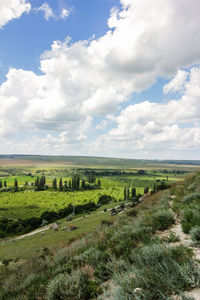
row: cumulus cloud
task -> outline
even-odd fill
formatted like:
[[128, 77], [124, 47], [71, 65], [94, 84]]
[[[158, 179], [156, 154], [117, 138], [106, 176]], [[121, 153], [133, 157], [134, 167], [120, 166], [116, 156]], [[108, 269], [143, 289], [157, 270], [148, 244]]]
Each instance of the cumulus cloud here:
[[[167, 0], [163, 1], [151, 0], [121, 0], [122, 9], [112, 9], [108, 24], [108, 31], [101, 38], [72, 43], [68, 37], [64, 42], [56, 41], [52, 44], [51, 50], [44, 53], [41, 58], [41, 67], [42, 75], [39, 76], [30, 71], [11, 69], [7, 75], [7, 79], [0, 88], [0, 99], [3, 104], [1, 109], [0, 120], [5, 125], [0, 134], [5, 137], [8, 132], [18, 132], [22, 130], [30, 132], [45, 132], [52, 143], [65, 145], [79, 141], [85, 144], [92, 122], [92, 118], [99, 116], [103, 118], [109, 114], [120, 114], [115, 118], [117, 126], [93, 143], [93, 150], [106, 145], [116, 145], [119, 153], [121, 148], [127, 149], [127, 144], [132, 149], [144, 149], [146, 138], [150, 138], [148, 142], [158, 148], [160, 141], [167, 143], [168, 137], [177, 136], [182, 133], [184, 137], [191, 135], [190, 145], [198, 145], [198, 126], [194, 128], [181, 128], [182, 124], [199, 119], [199, 91], [196, 86], [199, 79], [199, 68], [192, 68], [189, 81], [186, 80], [187, 75], [183, 68], [188, 68], [200, 61], [199, 49], [200, 45], [199, 26], [199, 18], [200, 2], [195, 0]], [[185, 92], [181, 99], [159, 104], [147, 101], [136, 105], [130, 105], [120, 113], [121, 105], [128, 101], [133, 93], [142, 91], [155, 83], [158, 77], [168, 77], [175, 76], [169, 84], [165, 86], [164, 92], [175, 91], [185, 88]], [[189, 145], [183, 140], [182, 145]], [[157, 143], [152, 142], [154, 136]], [[54, 132], [56, 136], [49, 132]], [[74, 128], [78, 128], [77, 132]]]
[[44, 16], [46, 20], [49, 20], [51, 18], [55, 18], [55, 16], [51, 8], [48, 3], [44, 2], [46, 3], [44, 3], [39, 7], [34, 9], [37, 11], [42, 11], [44, 12]]
[[174, 92], [181, 91], [183, 90], [187, 79], [188, 73], [188, 72], [181, 70], [179, 70], [174, 78], [167, 84], [163, 87], [163, 92], [166, 94], [170, 92]]
[[200, 89], [198, 85], [200, 78], [200, 68], [193, 68], [190, 73], [190, 77], [187, 83], [185, 92], [179, 100], [172, 100], [167, 103], [154, 103], [148, 101], [133, 105], [130, 105], [121, 112], [119, 116], [115, 117], [116, 127], [112, 129], [106, 134], [99, 137], [93, 145], [94, 149], [101, 148], [104, 144], [104, 147], [113, 153], [114, 149], [119, 149], [120, 147], [122, 153], [131, 155], [131, 153], [142, 153], [144, 151], [151, 157], [161, 150], [166, 154], [166, 150], [174, 152], [187, 150], [194, 154], [196, 151], [196, 159], [197, 157], [197, 152], [200, 148]]
[[25, 0], [1, 0], [0, 3], [0, 28], [1, 28], [11, 20], [20, 18], [23, 13], [27, 13], [30, 11], [31, 7], [31, 5], [29, 1]]

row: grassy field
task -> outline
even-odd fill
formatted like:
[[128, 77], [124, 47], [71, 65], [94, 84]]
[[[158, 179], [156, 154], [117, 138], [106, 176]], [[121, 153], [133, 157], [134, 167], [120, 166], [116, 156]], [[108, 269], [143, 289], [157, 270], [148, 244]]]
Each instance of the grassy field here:
[[[8, 192], [0, 193], [0, 215], [8, 218], [17, 219], [19, 218], [24, 219], [32, 217], [39, 217], [43, 211], [49, 210], [52, 211], [57, 211], [73, 203], [73, 192], [60, 192], [49, 189], [45, 191], [37, 191], [28, 190], [14, 193]], [[133, 176], [134, 175], [128, 176], [125, 175], [121, 176], [100, 177], [101, 183], [101, 189], [95, 190], [75, 191], [75, 205], [81, 205], [91, 201], [97, 203], [100, 196], [105, 194], [114, 197], [117, 201], [124, 198], [124, 187], [135, 187], [138, 194], [143, 194], [145, 186], [152, 190], [155, 182], [164, 180], [169, 183], [172, 183], [183, 179], [183, 175], [175, 176], [172, 174], [168, 175], [168, 180], [166, 180], [166, 174], [157, 174], [159, 175], [151, 174], [153, 175]], [[9, 185], [13, 187], [15, 178], [17, 178], [19, 185], [23, 185], [27, 180], [29, 183], [34, 182], [35, 177], [31, 178], [30, 176], [12, 176], [7, 178], [2, 177], [3, 182], [5, 179]], [[47, 177], [47, 183], [51, 184], [53, 176]], [[69, 177], [64, 177], [63, 180], [69, 180]]]
[[[102, 220], [107, 220], [114, 221], [116, 217], [110, 217], [110, 211], [102, 211], [105, 209], [109, 209], [118, 205], [117, 203], [111, 203], [101, 207], [95, 212], [89, 215], [85, 214], [78, 216], [71, 222], [66, 222], [66, 218], [59, 220], [59, 224], [60, 228], [58, 232], [56, 232], [53, 230], [46, 230], [44, 236], [41, 236], [41, 232], [34, 235], [25, 237], [25, 238], [18, 240], [12, 238], [8, 238], [1, 241], [0, 254], [0, 261], [4, 259], [9, 259], [18, 260], [28, 258], [32, 258], [42, 252], [44, 247], [48, 247], [51, 251], [55, 251], [65, 245], [71, 242], [75, 239], [79, 239], [83, 235], [92, 231], [100, 225]], [[62, 228], [64, 227], [68, 227], [73, 224], [79, 228], [75, 231], [63, 231]], [[119, 204], [125, 203], [128, 201], [120, 201]]]

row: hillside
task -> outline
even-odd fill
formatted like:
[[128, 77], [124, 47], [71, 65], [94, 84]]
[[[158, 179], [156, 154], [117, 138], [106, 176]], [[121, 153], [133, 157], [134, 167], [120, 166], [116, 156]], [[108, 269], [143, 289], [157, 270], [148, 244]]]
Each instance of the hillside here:
[[78, 238], [67, 242], [53, 250], [46, 247], [37, 256], [24, 261], [7, 263], [5, 259], [0, 270], [0, 299], [88, 299], [145, 299], [149, 300], [158, 299], [199, 299], [200, 269], [199, 261], [200, 251], [200, 173], [189, 177], [183, 182], [173, 185], [170, 190], [161, 191], [144, 200], [134, 208], [129, 208], [119, 216], [112, 217], [106, 216], [96, 228]]
[[49, 164], [73, 167], [84, 167], [107, 168], [143, 168], [147, 169], [151, 168], [167, 168], [171, 169], [175, 168], [186, 169], [194, 169], [200, 165], [200, 160], [152, 160], [136, 159], [132, 159], [100, 157], [76, 156], [58, 156], [36, 155], [0, 155], [0, 166], [26, 166], [45, 165]]

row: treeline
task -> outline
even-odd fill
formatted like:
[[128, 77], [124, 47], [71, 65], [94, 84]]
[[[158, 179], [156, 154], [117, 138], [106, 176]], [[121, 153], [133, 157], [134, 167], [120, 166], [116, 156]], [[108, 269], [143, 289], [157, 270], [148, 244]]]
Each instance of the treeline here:
[[101, 187], [101, 182], [99, 178], [96, 183], [96, 178], [93, 174], [89, 174], [91, 175], [88, 175], [87, 180], [79, 178], [81, 177], [79, 176], [73, 176], [71, 180], [65, 180], [64, 183], [61, 177], [58, 183], [56, 178], [54, 178], [52, 183], [52, 187], [54, 190], [65, 191], [69, 191], [86, 190], [97, 189]]
[[[130, 200], [134, 202], [136, 201], [137, 203], [138, 199], [143, 195], [141, 194], [136, 194], [136, 188], [134, 188], [124, 187], [124, 200]], [[165, 190], [163, 189], [169, 188], [170, 184], [165, 182], [164, 180], [162, 181], [158, 180], [153, 186], [153, 191], [152, 189], [151, 193], [154, 193], [160, 190]], [[144, 190], [144, 194], [148, 193], [149, 191], [149, 187], [145, 187]]]
[[15, 192], [33, 189], [36, 191], [42, 191], [51, 188], [54, 190], [62, 191], [66, 192], [67, 191], [86, 190], [90, 190], [97, 189], [101, 188], [101, 181], [100, 179], [96, 180], [96, 178], [93, 174], [89, 174], [86, 179], [81, 179], [80, 176], [74, 175], [69, 181], [65, 180], [64, 183], [62, 178], [61, 177], [58, 181], [55, 177], [52, 182], [52, 186], [47, 185], [45, 176], [38, 177], [36, 178], [34, 184], [33, 182], [29, 183], [26, 181], [23, 186], [19, 186], [18, 181], [16, 178], [14, 181], [13, 186], [7, 186], [7, 182], [6, 180], [4, 181], [0, 180], [0, 191], [3, 192]]
[[93, 174], [95, 176], [113, 176], [130, 175], [147, 175], [147, 171], [142, 169], [137, 171], [127, 171], [119, 169], [107, 169], [95, 170], [85, 169], [83, 172], [84, 175], [87, 176], [90, 174]]

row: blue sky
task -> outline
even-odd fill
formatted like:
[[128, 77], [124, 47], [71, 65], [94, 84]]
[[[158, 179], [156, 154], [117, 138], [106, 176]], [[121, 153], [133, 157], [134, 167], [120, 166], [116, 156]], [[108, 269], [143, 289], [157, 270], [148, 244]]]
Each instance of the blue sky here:
[[17, 0], [13, 1], [7, 0], [0, 4], [0, 153], [52, 154], [110, 156], [136, 158], [175, 159], [198, 159], [200, 154], [200, 55], [198, 50], [200, 45], [199, 24], [200, 3], [196, 1], [177, 1], [167, 0], [163, 2], [143, 0], [57, 0]]

